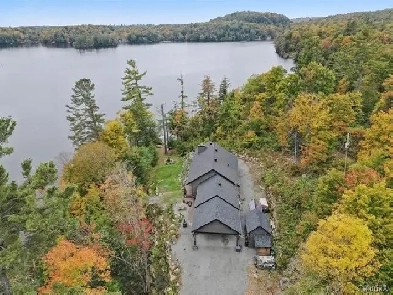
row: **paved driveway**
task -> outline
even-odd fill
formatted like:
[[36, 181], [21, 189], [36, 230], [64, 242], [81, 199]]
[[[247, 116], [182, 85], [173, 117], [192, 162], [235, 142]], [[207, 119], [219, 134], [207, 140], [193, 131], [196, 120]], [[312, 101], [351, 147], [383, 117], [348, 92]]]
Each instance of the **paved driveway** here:
[[[191, 230], [191, 225], [186, 228], [181, 228], [181, 235], [177, 243], [172, 247], [174, 255], [179, 261], [182, 271], [182, 285], [181, 294], [188, 295], [241, 295], [245, 294], [248, 282], [247, 275], [247, 268], [252, 262], [252, 258], [256, 250], [244, 247], [244, 240], [240, 239], [240, 243], [243, 247], [241, 253], [235, 252], [234, 248], [236, 241], [236, 237], [230, 237], [228, 241], [219, 235], [197, 235], [198, 250], [192, 250], [193, 240]], [[247, 165], [241, 160], [239, 160], [239, 166], [241, 193], [245, 200], [241, 207], [243, 213], [248, 211], [248, 204], [253, 196], [253, 185]]]

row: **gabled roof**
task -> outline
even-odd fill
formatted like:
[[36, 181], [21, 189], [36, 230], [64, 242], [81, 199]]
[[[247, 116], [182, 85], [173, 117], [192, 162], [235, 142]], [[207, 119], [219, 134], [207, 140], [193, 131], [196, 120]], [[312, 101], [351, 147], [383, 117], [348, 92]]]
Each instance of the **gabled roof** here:
[[258, 248], [270, 248], [271, 246], [271, 236], [269, 235], [255, 235], [254, 240], [255, 238], [255, 247]]
[[237, 209], [239, 209], [239, 192], [238, 188], [226, 179], [219, 175], [216, 175], [203, 182], [198, 185], [196, 197], [194, 206], [197, 207], [206, 202], [207, 202], [213, 198], [220, 198], [231, 205]]
[[238, 233], [242, 232], [241, 231], [240, 218], [239, 210], [235, 208], [231, 205], [219, 198], [214, 198], [200, 205], [194, 209], [194, 214], [192, 228], [192, 232], [196, 231], [202, 227], [216, 220], [225, 225]]
[[255, 209], [250, 211], [246, 216], [246, 227], [247, 233], [249, 233], [254, 230], [260, 227], [266, 231], [267, 233], [271, 234], [271, 228], [266, 214], [261, 211], [261, 209], [257, 208]]
[[238, 161], [237, 157], [220, 146], [216, 143], [212, 142], [207, 143], [207, 144], [197, 147], [193, 154], [193, 158], [186, 182], [187, 185], [203, 175], [213, 170], [233, 183], [237, 185], [239, 181], [238, 168]]

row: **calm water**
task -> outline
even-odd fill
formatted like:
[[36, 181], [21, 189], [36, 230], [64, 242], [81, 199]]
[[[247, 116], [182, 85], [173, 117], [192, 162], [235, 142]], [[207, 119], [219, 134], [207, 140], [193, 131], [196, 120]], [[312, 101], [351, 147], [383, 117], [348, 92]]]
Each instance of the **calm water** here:
[[139, 68], [148, 71], [144, 83], [153, 87], [154, 96], [149, 99], [155, 112], [162, 102], [168, 111], [179, 94], [179, 85], [177, 79], [182, 72], [185, 82], [185, 90], [190, 99], [194, 99], [199, 91], [199, 85], [205, 74], [210, 76], [218, 85], [223, 75], [228, 77], [233, 87], [241, 86], [253, 74], [265, 72], [275, 65], [282, 65], [289, 70], [293, 65], [292, 60], [284, 60], [278, 57], [271, 42], [253, 42], [251, 43], [234, 43], [166, 44], [139, 46], [121, 46], [115, 49], [106, 49], [88, 52], [80, 52], [71, 48], [16, 48], [0, 50], [0, 116], [12, 116], [17, 122], [17, 127], [9, 142], [14, 148], [14, 152], [11, 156], [0, 159], [0, 163], [6, 166], [11, 179], [20, 179], [20, 163], [24, 158], [31, 157], [35, 165], [41, 162], [53, 159], [61, 152], [72, 152], [72, 146], [67, 138], [69, 129], [65, 106], [70, 101], [71, 89], [77, 79], [90, 78], [96, 85], [96, 99], [102, 111], [107, 115], [107, 119], [113, 118], [121, 107], [121, 79], [128, 59], [135, 59]]

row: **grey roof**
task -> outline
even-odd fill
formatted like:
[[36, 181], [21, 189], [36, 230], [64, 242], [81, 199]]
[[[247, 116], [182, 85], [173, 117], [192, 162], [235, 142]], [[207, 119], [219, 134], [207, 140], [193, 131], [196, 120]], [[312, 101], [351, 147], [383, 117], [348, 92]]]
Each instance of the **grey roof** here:
[[257, 208], [255, 209], [250, 211], [246, 216], [246, 227], [247, 233], [249, 233], [254, 230], [260, 227], [265, 230], [270, 234], [271, 234], [271, 228], [266, 214], [261, 211], [261, 209]]
[[196, 231], [202, 227], [216, 220], [227, 226], [238, 233], [242, 232], [241, 231], [240, 218], [240, 214], [238, 210], [226, 202], [219, 198], [214, 198], [204, 203], [194, 209], [194, 214], [192, 227], [192, 231]]
[[258, 248], [270, 248], [271, 246], [271, 236], [269, 235], [255, 235], [254, 240], [255, 238], [255, 247]]
[[237, 187], [227, 180], [219, 175], [216, 175], [203, 182], [198, 185], [196, 197], [194, 206], [197, 207], [213, 198], [217, 197], [232, 205], [235, 208], [239, 209], [239, 191]]
[[190, 183], [212, 170], [216, 170], [215, 171], [235, 184], [238, 184], [239, 180], [238, 169], [238, 161], [237, 157], [220, 146], [216, 143], [211, 142], [204, 144], [205, 148], [202, 152], [198, 152], [198, 146], [194, 152], [192, 161], [188, 176], [186, 181], [186, 185]]

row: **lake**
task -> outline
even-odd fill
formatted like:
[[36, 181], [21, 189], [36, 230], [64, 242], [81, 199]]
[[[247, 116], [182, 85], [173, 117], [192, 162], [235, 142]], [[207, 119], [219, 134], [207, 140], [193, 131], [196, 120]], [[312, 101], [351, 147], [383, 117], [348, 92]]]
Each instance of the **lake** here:
[[148, 99], [153, 105], [152, 109], [155, 113], [162, 102], [167, 112], [172, 106], [174, 100], [178, 100], [180, 88], [177, 78], [183, 73], [186, 93], [192, 101], [198, 93], [204, 75], [210, 75], [217, 86], [224, 76], [228, 77], [232, 87], [239, 87], [253, 74], [265, 72], [275, 65], [282, 65], [288, 70], [294, 66], [293, 61], [281, 59], [275, 52], [273, 42], [232, 43], [165, 43], [153, 45], [120, 46], [115, 48], [83, 52], [70, 48], [49, 48], [41, 47], [0, 49], [0, 116], [12, 116], [18, 123], [8, 146], [14, 147], [14, 153], [10, 156], [0, 159], [0, 163], [4, 165], [10, 174], [10, 179], [21, 180], [20, 161], [31, 156], [35, 167], [38, 163], [54, 159], [61, 152], [72, 152], [72, 145], [68, 139], [69, 131], [65, 105], [69, 103], [74, 82], [84, 77], [91, 79], [96, 87], [95, 96], [101, 111], [105, 113], [107, 119], [112, 119], [121, 108], [121, 80], [128, 59], [135, 59], [140, 70], [147, 71], [143, 84], [153, 87], [154, 96]]

